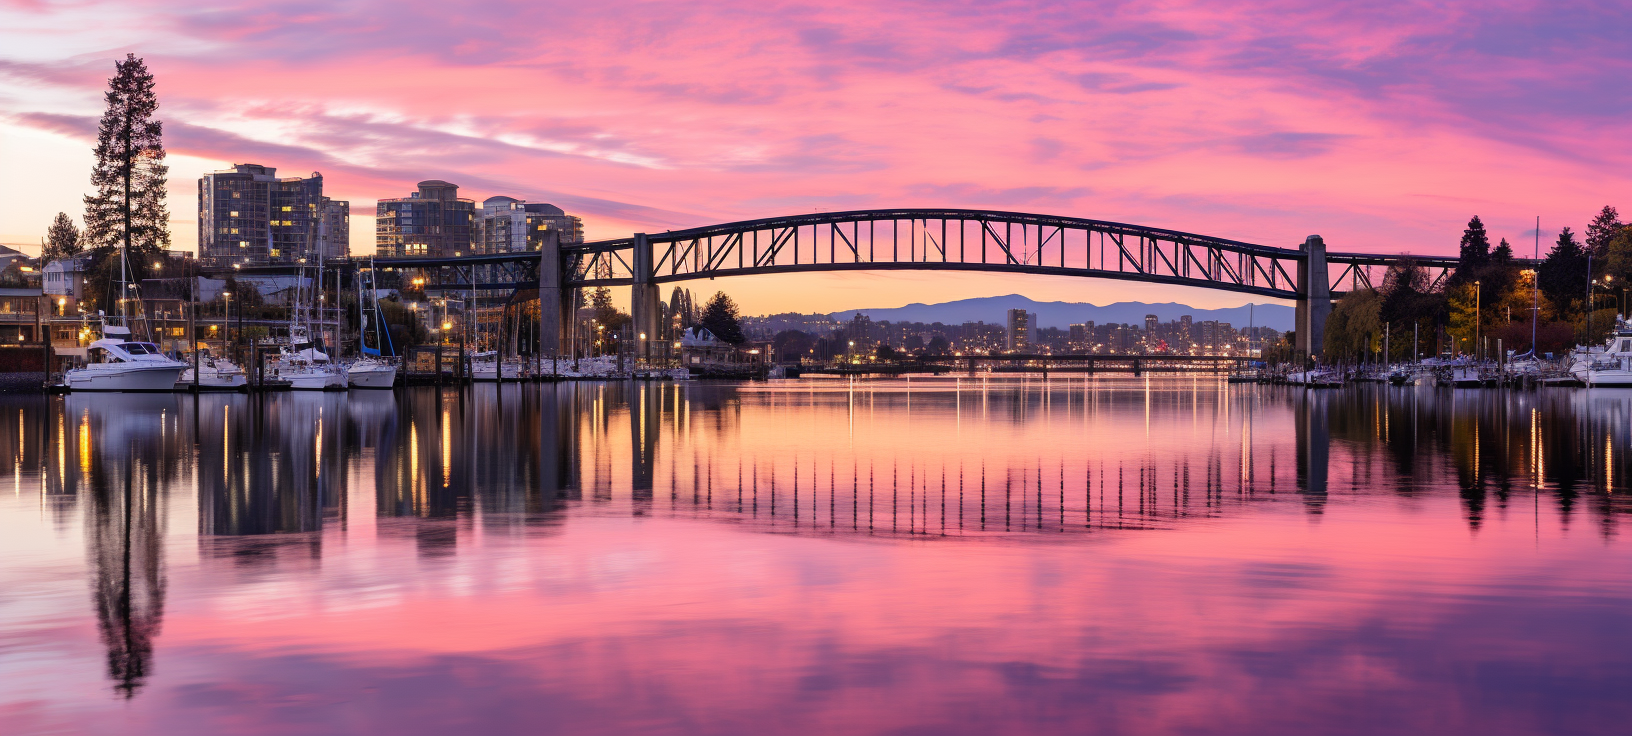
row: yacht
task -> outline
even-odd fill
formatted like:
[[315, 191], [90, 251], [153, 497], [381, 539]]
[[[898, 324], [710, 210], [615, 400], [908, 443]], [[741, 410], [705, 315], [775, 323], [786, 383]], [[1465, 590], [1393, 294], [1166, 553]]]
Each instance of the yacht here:
[[1573, 376], [1589, 387], [1632, 387], [1632, 326], [1619, 319], [1616, 326], [1603, 347], [1575, 353], [1570, 371]]
[[1287, 374], [1286, 379], [1288, 384], [1314, 388], [1339, 387], [1343, 386], [1343, 375], [1341, 371], [1333, 370], [1312, 370], [1308, 371], [1294, 372]]
[[1494, 381], [1493, 377], [1487, 374], [1485, 366], [1469, 361], [1455, 361], [1437, 370], [1436, 383], [1442, 387], [1471, 388], [1484, 386]]
[[154, 343], [132, 341], [129, 328], [104, 324], [102, 338], [92, 343], [88, 351], [90, 361], [87, 365], [67, 371], [63, 381], [70, 391], [167, 392], [173, 391], [178, 378], [187, 367], [186, 363], [164, 356]]
[[379, 389], [389, 389], [394, 386], [397, 372], [395, 363], [381, 358], [365, 357], [349, 364], [346, 368], [346, 382], [352, 388]]
[[226, 359], [205, 354], [199, 356], [198, 373], [195, 383], [194, 369], [190, 366], [184, 369], [175, 386], [181, 390], [222, 391], [240, 391], [247, 390], [248, 382], [246, 373], [241, 367]]
[[281, 347], [280, 352], [271, 367], [271, 375], [274, 379], [288, 382], [292, 390], [343, 390], [347, 383], [346, 373], [323, 352], [310, 342], [304, 325], [293, 325], [290, 330], [290, 343]]
[[496, 351], [475, 352], [470, 355], [470, 374], [473, 381], [519, 380], [523, 374], [523, 366], [519, 361], [501, 359]]

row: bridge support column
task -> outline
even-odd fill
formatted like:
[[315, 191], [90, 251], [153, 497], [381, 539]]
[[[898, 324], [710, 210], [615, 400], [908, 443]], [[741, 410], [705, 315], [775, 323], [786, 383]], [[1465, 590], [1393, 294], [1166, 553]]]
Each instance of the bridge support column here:
[[639, 357], [647, 359], [650, 355], [650, 344], [662, 338], [659, 331], [661, 299], [658, 286], [651, 281], [654, 275], [653, 260], [653, 249], [645, 233], [638, 233], [633, 236], [633, 282], [631, 296], [631, 311], [634, 333], [631, 337], [635, 339]]
[[549, 359], [563, 354], [567, 331], [567, 317], [572, 308], [566, 303], [571, 290], [564, 288], [559, 245], [559, 233], [553, 230], [546, 230], [542, 239], [538, 269], [539, 321], [537, 353]]
[[1296, 304], [1296, 349], [1305, 356], [1312, 358], [1319, 355], [1323, 348], [1324, 326], [1332, 308], [1325, 245], [1320, 235], [1307, 236], [1302, 248], [1305, 257], [1299, 268], [1298, 298]]

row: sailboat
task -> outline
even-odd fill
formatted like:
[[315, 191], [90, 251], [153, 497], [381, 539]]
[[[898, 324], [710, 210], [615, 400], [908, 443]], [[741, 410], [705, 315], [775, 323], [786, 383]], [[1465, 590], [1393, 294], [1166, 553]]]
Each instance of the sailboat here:
[[[275, 379], [288, 382], [292, 390], [343, 390], [346, 385], [345, 371], [311, 338], [307, 307], [300, 295], [300, 284], [304, 282], [304, 267], [301, 271], [296, 284], [295, 308], [292, 312], [287, 342], [280, 346], [279, 354], [274, 360], [271, 373]], [[320, 293], [322, 269], [320, 265], [316, 291]]]
[[[390, 338], [378, 305], [378, 292], [373, 283], [373, 264], [370, 260], [368, 287], [366, 291], [368, 307], [365, 311], [363, 293], [359, 294], [358, 306], [359, 314], [359, 347], [363, 357], [349, 364], [346, 368], [347, 383], [351, 388], [388, 389], [394, 387], [397, 371], [396, 363], [386, 357], [382, 348], [390, 348]], [[366, 342], [371, 327], [374, 334], [375, 346], [370, 348]], [[364, 292], [362, 279], [359, 275], [358, 292]]]

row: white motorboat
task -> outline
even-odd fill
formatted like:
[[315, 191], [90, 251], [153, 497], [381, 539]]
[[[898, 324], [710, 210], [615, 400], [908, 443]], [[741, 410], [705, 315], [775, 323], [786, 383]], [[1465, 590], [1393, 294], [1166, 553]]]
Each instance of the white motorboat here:
[[307, 346], [296, 349], [285, 348], [271, 366], [271, 376], [276, 380], [287, 381], [292, 390], [340, 390], [346, 387], [346, 375], [339, 365], [332, 362], [326, 354], [313, 347]]
[[1494, 383], [1495, 379], [1493, 371], [1487, 372], [1486, 367], [1482, 365], [1470, 362], [1456, 362], [1439, 369], [1437, 373], [1437, 385], [1444, 387], [1471, 388], [1484, 386], [1488, 383]]
[[1341, 371], [1331, 370], [1315, 370], [1311, 371], [1294, 372], [1287, 374], [1286, 380], [1289, 384], [1314, 388], [1331, 387], [1341, 387], [1343, 383], [1343, 376]]
[[178, 378], [186, 368], [186, 364], [163, 355], [158, 346], [152, 343], [131, 341], [129, 328], [104, 325], [102, 338], [92, 343], [88, 351], [90, 361], [87, 365], [67, 371], [63, 381], [70, 391], [159, 392], [173, 391]]
[[194, 370], [190, 365], [182, 372], [176, 384], [176, 388], [184, 390], [217, 391], [238, 391], [247, 389], [248, 382], [246, 372], [228, 359], [205, 355], [199, 357], [199, 366], [196, 383], [194, 376]]
[[280, 346], [280, 354], [269, 363], [267, 374], [272, 379], [287, 382], [290, 388], [296, 390], [345, 390], [347, 379], [344, 369], [310, 341], [308, 330], [304, 324], [297, 323], [290, 326], [289, 343]]
[[518, 361], [500, 359], [496, 351], [475, 352], [470, 355], [470, 371], [472, 380], [489, 382], [503, 380], [518, 380], [523, 377], [523, 365]]
[[1616, 327], [1609, 336], [1604, 346], [1577, 351], [1572, 355], [1570, 373], [1577, 379], [1589, 387], [1632, 387], [1632, 325], [1628, 325], [1623, 319], [1618, 318]]
[[346, 366], [346, 382], [352, 388], [377, 389], [389, 389], [394, 386], [398, 368], [393, 362], [377, 358], [362, 358]]

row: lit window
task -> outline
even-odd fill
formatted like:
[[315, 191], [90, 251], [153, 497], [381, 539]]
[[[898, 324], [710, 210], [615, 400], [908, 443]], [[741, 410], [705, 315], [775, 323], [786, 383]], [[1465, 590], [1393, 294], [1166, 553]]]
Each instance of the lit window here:
[[240, 216], [238, 211], [230, 211], [229, 213], [229, 217], [231, 217], [236, 218]]
[[248, 245], [247, 241], [239, 241], [239, 244], [240, 248], [247, 248]]
[[292, 212], [292, 206], [283, 206], [281, 210], [281, 211], [286, 212]]

